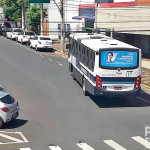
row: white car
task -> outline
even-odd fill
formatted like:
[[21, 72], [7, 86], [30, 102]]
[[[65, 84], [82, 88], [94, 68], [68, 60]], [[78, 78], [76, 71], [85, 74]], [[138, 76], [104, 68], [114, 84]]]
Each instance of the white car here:
[[36, 52], [38, 49], [45, 49], [43, 48], [48, 49], [52, 49], [53, 47], [52, 43], [53, 43], [51, 39], [47, 36], [35, 36], [34, 38], [30, 40], [30, 48], [35, 48]]
[[6, 34], [6, 38], [8, 38], [12, 40], [16, 39], [17, 38], [18, 38], [19, 33], [24, 31], [21, 30], [23, 29], [17, 28], [13, 28], [11, 32], [7, 32]]
[[30, 41], [30, 39], [33, 39], [34, 38], [36, 34], [32, 31], [22, 31], [24, 32], [20, 32], [18, 36], [17, 41], [21, 43], [21, 44], [26, 43]]
[[17, 100], [16, 102], [15, 99], [11, 96], [9, 95], [11, 94], [1, 91], [0, 92], [0, 129], [4, 124], [4, 123], [8, 122], [12, 120], [13, 120], [18, 117], [19, 113], [19, 108]]

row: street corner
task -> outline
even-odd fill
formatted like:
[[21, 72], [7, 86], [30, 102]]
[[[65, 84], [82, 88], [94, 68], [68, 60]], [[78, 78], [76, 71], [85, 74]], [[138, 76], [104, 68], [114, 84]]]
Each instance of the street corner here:
[[67, 59], [68, 57], [68, 55], [67, 54], [56, 51], [55, 53], [58, 55]]

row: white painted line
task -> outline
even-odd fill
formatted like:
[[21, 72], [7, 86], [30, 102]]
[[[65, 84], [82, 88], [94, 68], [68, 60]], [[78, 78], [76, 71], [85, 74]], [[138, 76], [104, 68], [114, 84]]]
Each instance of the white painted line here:
[[64, 66], [65, 65], [59, 64], [60, 66]]
[[48, 60], [53, 61], [52, 59], [48, 59]]
[[45, 57], [42, 55], [40, 55], [40, 57]]
[[18, 142], [22, 142], [22, 140], [9, 136], [2, 133], [0, 133], [0, 136], [13, 141]]
[[96, 150], [92, 148], [92, 147], [85, 143], [79, 143], [77, 144], [81, 149], [86, 150]]
[[50, 146], [48, 147], [52, 150], [63, 150], [58, 146]]
[[150, 149], [150, 142], [149, 142], [141, 137], [139, 136], [134, 136], [136, 137], [131, 137], [132, 139], [144, 146], [146, 147], [144, 148]]
[[104, 140], [105, 143], [111, 147], [116, 150], [128, 150], [126, 149], [114, 141], [112, 140]]
[[32, 150], [29, 148], [20, 148], [20, 150]]
[[140, 99], [141, 99], [141, 100], [146, 102], [150, 104], [150, 102], [138, 96], [136, 97]]
[[[14, 142], [6, 142], [4, 143], [0, 142], [0, 145], [9, 144], [20, 143], [24, 143], [29, 142], [22, 133], [23, 132], [10, 132], [4, 131], [0, 131], [0, 137], [2, 137], [10, 140]], [[23, 139], [21, 140], [17, 138], [13, 137], [11, 137], [14, 135], [18, 135]], [[14, 134], [12, 136], [6, 135], [8, 134]]]

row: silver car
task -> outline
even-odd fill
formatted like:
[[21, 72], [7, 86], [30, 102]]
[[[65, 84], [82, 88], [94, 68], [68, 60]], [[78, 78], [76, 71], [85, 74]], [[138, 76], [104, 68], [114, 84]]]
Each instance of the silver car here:
[[18, 102], [14, 100], [14, 99], [10, 94], [6, 92], [0, 91], [0, 129], [4, 124], [4, 123], [8, 122], [18, 117], [19, 113], [19, 109]]

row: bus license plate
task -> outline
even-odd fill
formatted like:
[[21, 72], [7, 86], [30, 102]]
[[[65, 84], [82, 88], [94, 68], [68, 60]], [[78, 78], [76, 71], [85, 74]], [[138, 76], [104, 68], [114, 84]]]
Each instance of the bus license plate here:
[[114, 90], [122, 90], [122, 87], [114, 87]]

